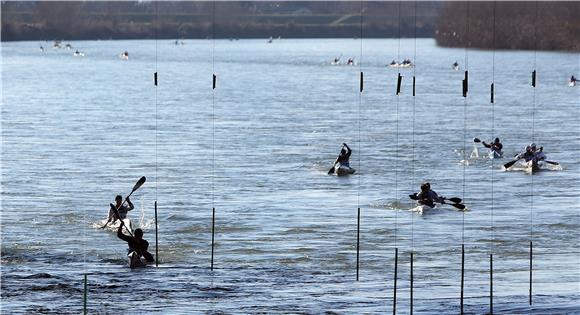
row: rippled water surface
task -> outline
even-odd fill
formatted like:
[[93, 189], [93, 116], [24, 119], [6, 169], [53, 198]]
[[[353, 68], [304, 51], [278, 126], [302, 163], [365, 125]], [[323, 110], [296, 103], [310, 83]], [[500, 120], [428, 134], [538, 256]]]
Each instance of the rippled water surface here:
[[[567, 78], [580, 75], [580, 54], [512, 51], [484, 51], [437, 48], [432, 40], [417, 40], [402, 40], [320, 40], [279, 40], [269, 44], [264, 40], [189, 40], [177, 47], [169, 41], [95, 41], [70, 43], [86, 55], [74, 58], [71, 50], [47, 48], [42, 54], [36, 42], [2, 43], [2, 258], [1, 313], [81, 313], [83, 308], [83, 274], [88, 274], [88, 309], [90, 313], [162, 314], [230, 313], [392, 314], [396, 248], [398, 252], [397, 314], [411, 313], [411, 252], [413, 256], [413, 313], [460, 313], [462, 243], [465, 248], [465, 312], [480, 314], [490, 311], [490, 253], [493, 257], [493, 311], [499, 313], [573, 314], [580, 312], [579, 191], [580, 157], [580, 87], [568, 87]], [[126, 267], [125, 244], [112, 233], [98, 228], [116, 194], [127, 195], [141, 175], [148, 180], [132, 197], [136, 207], [128, 216], [141, 227], [155, 252], [154, 200], [158, 200], [159, 267], [131, 270]], [[562, 165], [531, 175], [522, 171], [505, 171], [500, 167], [532, 140], [543, 147], [549, 159]], [[424, 180], [443, 196], [463, 198], [470, 211], [460, 212], [444, 205], [423, 215], [408, 211], [414, 207], [408, 197]], [[482, 157], [460, 162], [472, 149], [474, 136], [487, 141], [496, 136], [501, 137], [507, 158], [493, 161]], [[343, 178], [325, 175], [344, 141], [353, 148], [352, 164], [357, 174]], [[395, 96], [398, 70], [385, 67], [392, 59], [415, 60], [416, 68], [402, 69], [402, 94]], [[212, 207], [216, 207], [214, 271], [210, 270]], [[360, 206], [360, 270], [356, 282], [357, 210]], [[530, 241], [533, 245], [533, 305], [529, 305]], [[469, 96], [466, 102], [460, 92], [466, 63], [469, 70]], [[331, 59], [354, 57], [358, 66], [332, 66]], [[538, 70], [538, 88], [531, 87], [531, 71]], [[495, 81], [495, 104], [490, 104], [489, 87]], [[359, 73], [364, 70], [364, 92], [359, 95]], [[212, 72], [218, 76], [214, 97], [211, 84]], [[127, 49], [131, 58], [124, 62], [118, 55]], [[412, 96], [412, 75], [416, 75], [416, 97]], [[153, 72], [159, 72], [159, 87], [153, 85]], [[462, 70], [453, 72], [450, 65], [457, 60]]]

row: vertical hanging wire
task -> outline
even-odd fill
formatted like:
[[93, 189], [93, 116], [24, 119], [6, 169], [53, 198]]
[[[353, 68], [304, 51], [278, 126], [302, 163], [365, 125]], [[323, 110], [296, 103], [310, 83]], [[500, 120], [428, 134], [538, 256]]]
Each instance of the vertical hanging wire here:
[[216, 85], [215, 64], [215, 15], [216, 5], [215, 0], [212, 3], [212, 170], [211, 179], [212, 201], [212, 230], [211, 251], [210, 268], [213, 272], [214, 262], [214, 255], [215, 233], [215, 89]]
[[[467, 116], [468, 98], [467, 92], [464, 91], [464, 108], [463, 119], [464, 117], [463, 126], [464, 130], [463, 137], [463, 148], [464, 160], [462, 174], [462, 199], [465, 200], [466, 184], [466, 171], [468, 158], [467, 151]], [[465, 211], [462, 211], [461, 252], [461, 268], [460, 291], [460, 311], [462, 315], [464, 311], [464, 294], [465, 272]], [[466, 23], [465, 46], [465, 70], [467, 74], [468, 68], [469, 33], [469, 1], [466, 4]], [[468, 90], [467, 83], [465, 84], [464, 90]]]
[[[362, 57], [363, 43], [363, 5], [364, 1], [362, 0], [360, 2], [360, 48], [359, 59], [360, 85], [359, 92], [358, 115], [358, 154], [359, 174], [361, 170], [361, 110], [363, 87]], [[361, 178], [360, 173], [357, 177], [358, 182], [357, 197], [357, 243], [356, 266], [356, 281], [360, 280], [359, 279], [359, 263], [360, 241], [360, 219], [361, 215], [360, 202], [360, 194]]]
[[[415, 82], [417, 62], [417, 8], [417, 1], [415, 1], [414, 12], [414, 44], [413, 71], [413, 95], [412, 114], [413, 114], [412, 123], [412, 184], [414, 184], [415, 176], [414, 172], [415, 170], [415, 118], [416, 105], [415, 86]], [[410, 291], [411, 289], [410, 298], [411, 296], [410, 305], [410, 313], [413, 314], [413, 254], [415, 249], [414, 244], [414, 215], [411, 215], [412, 224], [411, 225], [411, 284]], [[399, 40], [400, 42], [400, 35]]]
[[[395, 248], [394, 274], [393, 295], [393, 302], [392, 311], [393, 315], [396, 315], [397, 297], [398, 268], [398, 249], [397, 245], [398, 229], [398, 175], [397, 164], [395, 170], [395, 227], [395, 238], [394, 242]], [[398, 26], [399, 28], [397, 62], [398, 64], [400, 57], [400, 1], [399, 3]], [[397, 80], [397, 106], [396, 110], [398, 114], [399, 88], [399, 74]], [[397, 145], [396, 150], [398, 150], [398, 116], [397, 117]]]
[[154, 144], [155, 166], [155, 199], [154, 206], [155, 216], [156, 250], [156, 254], [155, 261], [157, 267], [159, 262], [158, 233], [157, 211], [158, 201], [158, 13], [158, 0], [155, 3], [155, 26], [154, 24], [155, 32], [155, 78], [154, 87], [155, 91], [154, 93], [155, 107], [155, 115], [154, 119], [155, 123]]
[[[489, 250], [490, 264], [490, 312], [494, 311], [493, 310], [493, 266], [494, 244], [495, 239], [494, 230], [494, 163], [495, 159], [491, 159], [492, 165], [490, 172], [491, 174], [491, 200], [490, 223], [490, 246]], [[495, 65], [496, 43], [496, 3], [494, 0], [493, 5], [492, 22], [493, 20], [492, 31], [492, 41], [493, 39], [492, 48], [493, 46], [492, 55], [492, 71], [491, 100], [490, 98], [491, 106], [491, 113], [492, 117], [491, 122], [491, 135], [493, 139], [495, 136], [495, 87]]]
[[[534, 173], [532, 169], [531, 178], [531, 185], [530, 208], [530, 245], [529, 260], [529, 305], [532, 305], [533, 275], [533, 230], [533, 219], [534, 197]], [[536, 70], [537, 62], [537, 32], [538, 10], [538, 3], [536, 0], [535, 5], [534, 35], [534, 51], [533, 72], [534, 78], [533, 91], [532, 124], [532, 142], [535, 143], [535, 119], [536, 101], [536, 97], [537, 69]]]
[[[155, 200], [158, 201], [158, 87], [156, 82], [155, 91], [155, 97], [154, 95], [155, 102], [155, 137], [154, 145], [155, 153], [154, 151], [155, 157]], [[158, 75], [158, 0], [155, 3], [155, 74]]]

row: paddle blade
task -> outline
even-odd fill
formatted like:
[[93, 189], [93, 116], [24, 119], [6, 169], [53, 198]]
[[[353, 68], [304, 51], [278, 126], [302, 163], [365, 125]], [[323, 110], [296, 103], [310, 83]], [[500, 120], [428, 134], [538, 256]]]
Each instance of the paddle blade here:
[[465, 205], [457, 203], [458, 204], [449, 204], [456, 208], [460, 210], [464, 210], [466, 207]]
[[557, 162], [549, 161], [543, 161], [549, 164], [556, 165], [561, 165]]
[[328, 172], [328, 175], [330, 175], [334, 173], [335, 171], [335, 167], [334, 166], [330, 168]]
[[475, 143], [479, 143], [482, 141], [478, 138], [474, 138], [473, 140]]
[[417, 194], [413, 194], [409, 195], [409, 198], [413, 200], [418, 200]]
[[509, 162], [505, 164], [504, 163], [504, 168], [507, 169], [514, 165], [518, 160], [514, 160]]
[[462, 199], [461, 198], [453, 197], [454, 198], [449, 198], [448, 200], [454, 203], [461, 203], [462, 201]]
[[146, 177], [144, 176], [139, 179], [139, 180], [134, 186], [131, 193], [135, 191], [141, 187], [145, 182], [146, 181]]

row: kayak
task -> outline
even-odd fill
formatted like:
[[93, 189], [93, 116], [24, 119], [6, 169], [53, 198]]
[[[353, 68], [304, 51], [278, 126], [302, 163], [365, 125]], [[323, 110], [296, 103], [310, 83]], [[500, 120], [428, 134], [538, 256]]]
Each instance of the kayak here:
[[526, 172], [530, 173], [534, 173], [544, 169], [545, 163], [546, 162], [541, 161], [531, 160], [527, 162], [524, 162], [524, 167]]
[[431, 211], [432, 210], [436, 208], [428, 205], [421, 204], [417, 206], [409, 210], [409, 211], [416, 212], [420, 214]]
[[142, 257], [135, 251], [132, 251], [127, 255], [128, 259], [128, 264], [131, 269], [141, 267], [145, 267], [147, 263], [146, 264], [146, 260]]
[[353, 174], [355, 173], [355, 169], [354, 169], [349, 166], [345, 165], [340, 165], [338, 162], [335, 166], [335, 174], [337, 174], [337, 176], [344, 176], [348, 175]]
[[576, 85], [576, 81], [570, 81], [569, 84], [570, 87], [574, 87]]

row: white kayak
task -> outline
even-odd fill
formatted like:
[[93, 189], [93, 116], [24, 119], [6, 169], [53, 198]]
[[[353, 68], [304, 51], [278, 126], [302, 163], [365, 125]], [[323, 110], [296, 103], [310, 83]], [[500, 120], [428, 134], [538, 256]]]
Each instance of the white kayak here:
[[570, 81], [569, 83], [569, 87], [574, 87], [576, 85], [576, 81]]
[[128, 264], [131, 269], [135, 268], [144, 267], [147, 265], [145, 258], [141, 257], [136, 251], [132, 251], [127, 255], [128, 259]]
[[433, 207], [432, 207], [428, 205], [421, 204], [417, 206], [409, 210], [409, 211], [416, 212], [420, 214], [422, 214], [426, 212], [428, 212], [437, 208]]
[[355, 173], [355, 169], [354, 169], [349, 166], [345, 165], [340, 165], [338, 162], [335, 166], [335, 174], [338, 176], [343, 176], [350, 175]]
[[546, 168], [546, 163], [542, 161], [531, 160], [527, 162], [524, 162], [524, 165], [523, 163], [526, 172], [530, 173], [534, 173]]

